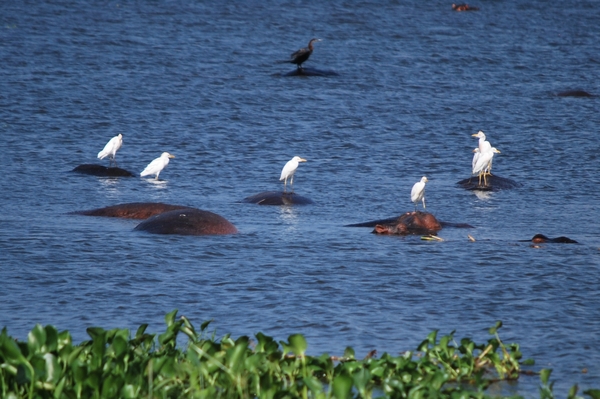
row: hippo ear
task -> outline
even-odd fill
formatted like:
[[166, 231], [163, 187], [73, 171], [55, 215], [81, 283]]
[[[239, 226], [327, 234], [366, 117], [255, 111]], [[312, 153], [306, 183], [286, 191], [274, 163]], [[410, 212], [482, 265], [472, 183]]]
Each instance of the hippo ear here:
[[378, 224], [377, 224], [374, 229], [373, 233], [380, 234], [389, 234], [390, 232], [388, 227]]

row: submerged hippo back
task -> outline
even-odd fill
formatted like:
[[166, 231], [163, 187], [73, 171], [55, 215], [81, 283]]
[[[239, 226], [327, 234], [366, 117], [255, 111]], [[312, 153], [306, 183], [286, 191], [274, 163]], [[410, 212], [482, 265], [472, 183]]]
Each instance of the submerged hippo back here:
[[155, 234], [201, 235], [212, 235], [233, 234], [238, 232], [237, 228], [227, 220], [221, 216], [208, 211], [192, 208], [187, 208], [162, 213], [146, 220], [135, 227], [135, 230], [145, 231]]

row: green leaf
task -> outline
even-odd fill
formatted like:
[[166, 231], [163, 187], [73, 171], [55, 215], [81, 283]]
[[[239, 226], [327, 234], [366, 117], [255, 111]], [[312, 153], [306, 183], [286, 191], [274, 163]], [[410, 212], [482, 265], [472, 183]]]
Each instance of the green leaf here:
[[333, 379], [332, 386], [333, 396], [337, 399], [345, 399], [351, 397], [350, 393], [353, 385], [353, 381], [351, 377], [347, 375], [338, 375]]
[[203, 332], [213, 320], [213, 319], [209, 320], [208, 320], [202, 323], [200, 327], [200, 331]]
[[584, 391], [583, 394], [588, 395], [592, 397], [592, 399], [600, 399], [600, 389], [591, 389]]
[[227, 365], [232, 371], [236, 371], [241, 369], [245, 361], [247, 347], [249, 342], [247, 337], [240, 337], [236, 342], [235, 346], [227, 351]]
[[139, 397], [140, 387], [132, 384], [128, 384], [124, 385], [121, 391], [121, 397], [125, 398], [126, 399], [134, 399]]
[[23, 355], [19, 346], [11, 337], [6, 337], [8, 338], [0, 340], [0, 356], [11, 364], [15, 365], [28, 364], [27, 359]]
[[172, 311], [165, 316], [165, 322], [169, 327], [175, 323], [175, 320], [178, 310], [176, 309]]
[[87, 368], [84, 363], [78, 360], [74, 360], [76, 361], [70, 362], [71, 373], [76, 384], [77, 385], [83, 385], [87, 376]]
[[90, 373], [92, 374], [88, 374], [87, 378], [85, 380], [84, 384], [91, 388], [91, 389], [95, 391], [99, 390], [100, 386], [100, 377], [99, 373]]
[[491, 327], [489, 330], [489, 334], [493, 335], [497, 333], [497, 330], [501, 328], [502, 327], [502, 323], [501, 321], [497, 321], [494, 327]]
[[62, 368], [61, 368], [57, 358], [51, 353], [46, 353], [44, 356], [45, 364], [45, 368], [46, 382], [49, 382], [53, 384], [56, 384], [62, 376]]
[[148, 326], [148, 324], [143, 324], [138, 327], [138, 328], [135, 335], [135, 338], [141, 338], [145, 332]]
[[43, 329], [45, 329], [46, 337], [46, 341], [45, 343], [47, 352], [53, 352], [57, 350], [58, 346], [58, 332], [57, 330], [54, 326], [48, 325]]
[[59, 351], [66, 347], [71, 346], [72, 344], [72, 338], [69, 332], [67, 331], [63, 331], [58, 334], [57, 340], [58, 348]]
[[127, 353], [129, 346], [128, 341], [119, 336], [116, 336], [111, 345], [114, 355], [117, 358], [121, 358]]
[[576, 383], [575, 385], [571, 387], [568, 394], [567, 399], [575, 399], [578, 391], [578, 387]]
[[353, 377], [354, 384], [360, 393], [363, 394], [366, 389], [369, 382], [371, 378], [371, 374], [367, 369], [363, 368], [362, 368], [353, 373], [352, 375], [352, 379]]
[[303, 335], [299, 334], [293, 334], [295, 335], [290, 335], [288, 339], [291, 349], [296, 356], [303, 356], [307, 348], [307, 343]]
[[547, 385], [551, 374], [552, 373], [552, 369], [542, 369], [540, 372], [540, 378], [542, 385]]
[[63, 377], [57, 385], [53, 393], [54, 398], [57, 399], [62, 398], [62, 392], [64, 388], [66, 381], [67, 383], [67, 378], [65, 377]]
[[36, 324], [36, 326], [29, 332], [28, 337], [28, 345], [29, 351], [31, 355], [41, 352], [42, 348], [45, 344], [46, 340], [46, 332], [44, 328], [40, 324]]
[[309, 376], [304, 378], [303, 379], [304, 384], [314, 393], [316, 394], [323, 391], [323, 385], [317, 378]]
[[346, 347], [343, 356], [344, 358], [353, 359], [355, 359], [355, 352], [353, 348], [351, 347]]
[[419, 351], [425, 352], [425, 353], [429, 350], [429, 346], [435, 345], [437, 338], [438, 330], [435, 330], [428, 334], [428, 335], [426, 339], [421, 342], [417, 349]]
[[86, 331], [88, 334], [92, 339], [92, 340], [98, 337], [100, 337], [104, 338], [106, 334], [106, 331], [103, 329], [99, 327], [90, 327], [86, 329]]
[[533, 359], [527, 359], [521, 362], [521, 364], [525, 366], [531, 366], [535, 365], [535, 360]]

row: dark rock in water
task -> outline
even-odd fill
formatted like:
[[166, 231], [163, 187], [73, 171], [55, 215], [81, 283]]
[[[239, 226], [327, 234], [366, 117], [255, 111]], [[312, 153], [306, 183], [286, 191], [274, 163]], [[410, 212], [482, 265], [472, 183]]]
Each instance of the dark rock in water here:
[[560, 97], [593, 97], [593, 95], [585, 91], [581, 90], [567, 90], [569, 91], [565, 91], [557, 93], [556, 95]]
[[511, 179], [501, 177], [497, 175], [490, 175], [486, 177], [488, 185], [484, 185], [483, 180], [481, 185], [479, 185], [479, 180], [477, 176], [470, 177], [470, 178], [459, 181], [457, 184], [468, 190], [491, 191], [497, 191], [505, 189], [511, 189], [516, 188], [521, 186], [521, 184]]
[[530, 240], [534, 243], [578, 243], [578, 242], [567, 237], [562, 236], [554, 238], [550, 238], [542, 234], [537, 234]]
[[71, 212], [73, 214], [92, 216], [115, 217], [133, 219], [146, 219], [152, 216], [173, 210], [191, 208], [187, 206], [174, 205], [159, 203], [126, 203], [107, 207], [88, 210]]
[[295, 193], [289, 192], [283, 192], [267, 191], [245, 198], [243, 202], [256, 204], [263, 205], [305, 205], [314, 203], [311, 199], [302, 196]]
[[238, 232], [237, 228], [227, 220], [221, 216], [208, 211], [192, 208], [188, 208], [165, 212], [154, 216], [140, 223], [134, 230], [144, 231], [155, 234], [199, 235], [217, 235], [234, 234]]
[[321, 70], [313, 68], [308, 68], [304, 67], [302, 68], [298, 68], [294, 70], [283, 75], [287, 77], [296, 76], [340, 76], [337, 72], [330, 70]]
[[93, 164], [83, 164], [74, 168], [72, 171], [78, 173], [97, 176], [110, 177], [133, 177], [134, 175], [130, 172], [126, 170], [116, 167], [106, 167], [101, 165]]

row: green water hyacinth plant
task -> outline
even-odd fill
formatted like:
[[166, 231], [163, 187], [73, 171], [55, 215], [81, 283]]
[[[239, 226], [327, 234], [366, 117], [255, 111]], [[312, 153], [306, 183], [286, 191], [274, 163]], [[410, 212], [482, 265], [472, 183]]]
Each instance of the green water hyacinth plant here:
[[[106, 330], [96, 327], [86, 329], [91, 339], [75, 346], [68, 331], [58, 332], [54, 326], [35, 326], [28, 335], [27, 342], [19, 342], [9, 336], [5, 327], [0, 334], [0, 393], [3, 398], [309, 398], [362, 398], [381, 397], [415, 399], [426, 398], [453, 399], [488, 398], [485, 388], [494, 381], [519, 378], [521, 353], [517, 344], [505, 345], [498, 336], [499, 323], [490, 330], [492, 338], [480, 345], [465, 337], [456, 343], [452, 333], [438, 339], [437, 332], [431, 332], [415, 351], [396, 356], [386, 353], [377, 358], [373, 352], [363, 359], [356, 359], [352, 348], [347, 348], [342, 357], [306, 355], [308, 344], [301, 334], [290, 335], [286, 341], [278, 341], [259, 332], [251, 339], [245, 335], [234, 340], [229, 334], [218, 340], [206, 331], [211, 321], [203, 322], [198, 331], [186, 317], [177, 317], [176, 309], [165, 316], [166, 331], [158, 335], [146, 333], [147, 325], [140, 326], [132, 338], [129, 329]], [[552, 399], [552, 384], [548, 385], [549, 371], [541, 370], [541, 399]], [[590, 390], [583, 393], [599, 399], [598, 390]], [[184, 349], [179, 348], [177, 342], [185, 337], [188, 341]], [[577, 391], [575, 386], [568, 399], [575, 399]]]

